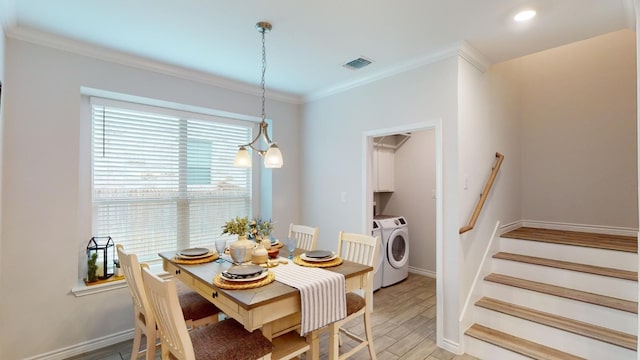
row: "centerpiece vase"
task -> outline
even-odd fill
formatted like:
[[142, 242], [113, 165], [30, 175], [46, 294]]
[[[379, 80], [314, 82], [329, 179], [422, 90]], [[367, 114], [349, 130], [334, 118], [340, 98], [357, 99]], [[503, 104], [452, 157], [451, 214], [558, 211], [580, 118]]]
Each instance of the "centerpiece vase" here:
[[235, 258], [234, 254], [236, 249], [241, 247], [245, 249], [245, 254], [244, 258], [242, 262], [246, 262], [251, 261], [252, 257], [252, 251], [255, 246], [255, 242], [248, 240], [247, 235], [239, 235], [238, 240], [234, 242], [229, 245], [230, 254], [234, 260]]

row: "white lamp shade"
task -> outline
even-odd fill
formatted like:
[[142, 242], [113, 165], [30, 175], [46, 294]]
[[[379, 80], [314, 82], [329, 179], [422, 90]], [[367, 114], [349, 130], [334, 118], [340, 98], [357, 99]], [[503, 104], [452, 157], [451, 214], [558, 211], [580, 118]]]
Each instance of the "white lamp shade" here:
[[234, 166], [237, 167], [242, 167], [247, 168], [252, 166], [252, 163], [251, 156], [248, 150], [243, 146], [241, 146], [236, 155], [234, 161]]
[[264, 157], [264, 164], [265, 168], [281, 168], [283, 165], [283, 160], [281, 152], [278, 147], [276, 143], [271, 143]]

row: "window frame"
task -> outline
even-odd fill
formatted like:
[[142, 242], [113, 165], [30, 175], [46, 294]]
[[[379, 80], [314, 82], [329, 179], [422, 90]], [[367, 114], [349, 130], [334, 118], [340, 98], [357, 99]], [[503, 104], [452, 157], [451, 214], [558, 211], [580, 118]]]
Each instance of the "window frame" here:
[[[260, 118], [252, 116], [244, 115], [168, 102], [142, 98], [89, 89], [83, 89], [81, 96], [80, 112], [79, 191], [78, 197], [79, 203], [78, 210], [79, 214], [78, 243], [77, 252], [78, 266], [78, 286], [75, 290], [85, 288], [83, 279], [86, 275], [86, 245], [92, 235], [93, 223], [93, 185], [92, 138], [93, 134], [92, 123], [92, 104], [129, 108], [135, 110], [156, 112], [159, 107], [163, 113], [185, 118], [236, 124], [243, 123], [251, 127], [251, 136], [255, 136], [259, 128]], [[262, 200], [261, 166], [253, 166], [251, 184], [252, 199], [251, 210], [252, 214], [260, 214]], [[152, 267], [160, 270], [161, 259], [159, 257], [151, 261], [147, 261]], [[256, 154], [251, 154], [254, 158], [254, 164], [260, 164]]]

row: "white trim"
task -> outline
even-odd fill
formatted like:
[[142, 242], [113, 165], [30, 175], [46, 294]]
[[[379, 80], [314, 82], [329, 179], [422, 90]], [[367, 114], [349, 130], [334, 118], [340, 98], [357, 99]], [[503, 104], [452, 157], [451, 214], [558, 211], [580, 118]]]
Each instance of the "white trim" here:
[[[61, 360], [92, 351], [133, 339], [134, 333], [134, 329], [127, 330], [96, 339], [89, 340], [78, 344], [41, 354], [31, 357], [23, 359], [25, 360]], [[131, 354], [123, 354], [128, 357]]]
[[507, 224], [501, 226], [499, 232], [500, 235], [509, 231], [511, 231], [523, 226], [521, 220], [519, 220], [511, 223]]
[[[71, 289], [71, 293], [77, 297], [81, 297], [119, 289], [128, 287], [125, 280], [118, 280], [100, 284], [88, 286], [82, 282], [76, 287]], [[151, 270], [157, 275], [164, 278], [171, 276], [167, 272], [163, 270], [161, 262], [158, 262], [153, 264], [149, 264]]]
[[[482, 281], [481, 276], [484, 274], [485, 264], [492, 254], [490, 254], [494, 241], [497, 237], [497, 233], [500, 226], [500, 222], [498, 221], [495, 226], [483, 255], [482, 259], [476, 271], [471, 287], [469, 291], [463, 307], [459, 318], [459, 322], [462, 323], [466, 316], [467, 311], [471, 304], [476, 299], [473, 299], [474, 291], [477, 285]], [[462, 325], [460, 329], [464, 328]]]
[[433, 278], [437, 278], [437, 276], [436, 272], [424, 269], [409, 266], [408, 269], [409, 272], [415, 274], [427, 277]]
[[[201, 72], [159, 62], [133, 55], [84, 43], [67, 38], [31, 29], [13, 26], [9, 26], [4, 30], [7, 37], [47, 47], [118, 64], [155, 72], [162, 74], [226, 89], [256, 96], [261, 96], [261, 89], [257, 86], [213, 75], [209, 73]], [[303, 100], [301, 96], [272, 90], [268, 90], [265, 94], [266, 98], [293, 104], [301, 104]]]
[[457, 355], [461, 355], [464, 353], [460, 348], [460, 347], [459, 343], [454, 342], [448, 339], [443, 339], [436, 344], [443, 349], [453, 353]]
[[309, 94], [304, 97], [305, 103], [314, 101], [371, 83], [379, 80], [397, 75], [420, 67], [438, 62], [458, 55], [468, 61], [482, 72], [485, 72], [490, 65], [489, 60], [465, 42], [450, 45], [442, 48], [429, 54], [393, 67], [386, 68], [380, 71], [343, 84], [327, 88]]
[[593, 225], [579, 224], [552, 222], [549, 222], [533, 220], [521, 220], [521, 226], [557, 230], [585, 232], [614, 235], [627, 236], [636, 236], [639, 229], [618, 227]]

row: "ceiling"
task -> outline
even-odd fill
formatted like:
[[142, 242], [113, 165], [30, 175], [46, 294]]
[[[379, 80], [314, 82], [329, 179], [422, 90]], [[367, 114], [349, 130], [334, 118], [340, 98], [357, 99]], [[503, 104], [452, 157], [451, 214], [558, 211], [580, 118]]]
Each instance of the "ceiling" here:
[[[57, 0], [0, 0], [0, 19], [8, 36], [18, 37], [26, 33], [44, 38], [86, 43], [103, 48], [255, 86], [259, 85], [261, 70], [261, 38], [254, 24], [262, 20], [272, 22], [273, 30], [266, 35], [267, 61], [266, 86], [268, 90], [304, 99], [331, 92], [427, 62], [460, 46], [463, 41], [485, 57], [488, 63], [495, 63], [636, 25], [632, 0], [310, 0]], [[523, 8], [533, 8], [539, 14], [529, 23], [515, 23], [512, 16]], [[347, 69], [341, 65], [360, 56], [373, 60], [372, 64], [360, 70]]]

